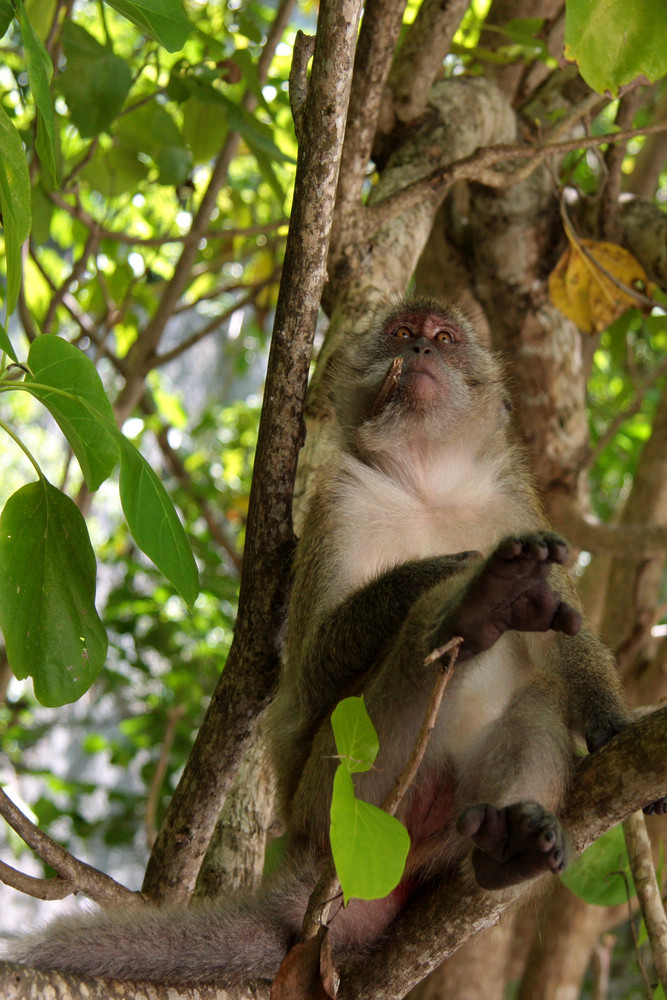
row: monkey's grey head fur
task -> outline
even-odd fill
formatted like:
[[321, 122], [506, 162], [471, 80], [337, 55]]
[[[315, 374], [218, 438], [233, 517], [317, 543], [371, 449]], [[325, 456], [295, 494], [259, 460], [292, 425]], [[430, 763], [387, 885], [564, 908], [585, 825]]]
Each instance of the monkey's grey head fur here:
[[[373, 440], [398, 442], [417, 437], [440, 443], [455, 442], [465, 436], [503, 434], [508, 418], [502, 366], [493, 354], [481, 344], [472, 322], [460, 307], [429, 298], [413, 298], [393, 302], [378, 310], [370, 329], [349, 343], [342, 353], [333, 380], [333, 403], [345, 443], [351, 451], [373, 450]], [[402, 358], [403, 366], [387, 402], [378, 410], [376, 400], [395, 358]], [[470, 413], [476, 414], [477, 428], [470, 427]]]

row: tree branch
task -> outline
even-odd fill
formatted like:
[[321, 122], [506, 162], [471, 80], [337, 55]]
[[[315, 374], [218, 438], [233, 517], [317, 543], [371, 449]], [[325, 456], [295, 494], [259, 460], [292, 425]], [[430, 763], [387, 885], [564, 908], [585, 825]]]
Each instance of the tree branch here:
[[[505, 188], [524, 180], [548, 157], [580, 149], [597, 147], [603, 144], [626, 141], [631, 138], [667, 130], [667, 121], [644, 127], [596, 136], [591, 136], [527, 146], [500, 145], [480, 148], [471, 154], [447, 166], [438, 168], [380, 201], [366, 207], [362, 216], [366, 240], [370, 238], [379, 228], [397, 216], [416, 206], [437, 187], [444, 185], [449, 186], [460, 179], [474, 181], [493, 188]], [[500, 171], [493, 168], [522, 159], [523, 164], [511, 171]]]
[[390, 74], [389, 84], [394, 96], [394, 110], [401, 121], [412, 121], [424, 112], [428, 103], [430, 88], [442, 71], [443, 60], [450, 50], [451, 42], [463, 16], [469, 5], [469, 0], [450, 0], [444, 4], [441, 0], [423, 0], [399, 50]]
[[[145, 377], [150, 368], [150, 359], [157, 349], [167, 324], [190, 277], [192, 267], [198, 252], [200, 241], [204, 236], [216, 206], [218, 195], [226, 181], [230, 164], [237, 152], [240, 140], [239, 132], [230, 131], [216, 160], [206, 189], [194, 216], [190, 230], [184, 240], [181, 253], [154, 314], [130, 349], [127, 356], [127, 380], [116, 401], [115, 409], [120, 423], [124, 420], [141, 398]], [[264, 82], [274, 53], [286, 25], [294, 0], [281, 0], [257, 66], [257, 78], [260, 84]], [[249, 89], [240, 102], [245, 109], [251, 111], [256, 107], [257, 99]]]
[[192, 891], [200, 865], [239, 762], [253, 734], [260, 711], [266, 706], [276, 684], [279, 670], [278, 636], [283, 622], [293, 543], [291, 508], [294, 478], [302, 430], [302, 410], [318, 307], [325, 278], [327, 254], [361, 0], [322, 4], [297, 168], [292, 220], [288, 235], [271, 348], [249, 508], [247, 535], [237, 623], [228, 659], [149, 860], [143, 889], [156, 899], [186, 900]]
[[0, 880], [6, 885], [32, 897], [45, 900], [52, 900], [61, 899], [77, 892], [75, 885], [70, 881], [59, 876], [52, 878], [39, 878], [20, 872], [4, 862], [0, 861]]
[[345, 239], [345, 229], [361, 207], [363, 182], [366, 176], [385, 86], [402, 23], [405, 0], [370, 0], [366, 5], [359, 35], [337, 194], [337, 201], [332, 240], [334, 253], [338, 239]]
[[[532, 881], [502, 892], [485, 891], [475, 885], [471, 874], [465, 871], [446, 882], [445, 892], [440, 884], [428, 888], [395, 920], [390, 933], [379, 948], [343, 970], [339, 1000], [397, 1000], [476, 933], [498, 921], [505, 908], [535, 887]], [[667, 764], [667, 707], [640, 719], [594, 754], [582, 759], [561, 817], [577, 855], [605, 831], [644, 804], [664, 795]], [[6, 1000], [39, 1000], [47, 994], [54, 1000], [147, 1000], [155, 996], [155, 986], [94, 980], [83, 980], [61, 974], [38, 972], [8, 963], [0, 963], [0, 994]], [[268, 984], [257, 983], [228, 991], [212, 987], [170, 988], [170, 1000], [268, 1000]]]
[[563, 533], [574, 546], [596, 555], [607, 555], [632, 561], [639, 562], [662, 551], [667, 553], [667, 525], [647, 525], [620, 523], [604, 523], [599, 521], [590, 514], [582, 511], [573, 497], [564, 493], [553, 493], [549, 502], [551, 516]]
[[237, 311], [252, 303], [262, 290], [275, 281], [276, 277], [275, 273], [268, 278], [252, 286], [247, 286], [248, 292], [222, 313], [212, 319], [197, 331], [170, 350], [155, 356], [150, 363], [150, 368], [154, 369], [170, 362], [188, 350], [216, 330]]
[[667, 920], [652, 858], [651, 844], [642, 812], [637, 812], [626, 818], [623, 824], [626, 844], [632, 873], [653, 956], [655, 968], [664, 991], [667, 991]]
[[[60, 898], [71, 893], [82, 892], [101, 904], [112, 906], [128, 905], [139, 901], [138, 895], [95, 868], [77, 859], [55, 841], [33, 824], [0, 788], [0, 813], [16, 833], [48, 864], [55, 870], [61, 881], [61, 888], [68, 884], [69, 890], [56, 895], [56, 886], [53, 887], [54, 896], [32, 891], [26, 885], [16, 886], [16, 877], [22, 875], [7, 866], [0, 869], [0, 880], [5, 881], [5, 876], [9, 876], [7, 883], [42, 898]], [[37, 890], [37, 882], [48, 893], [48, 885], [52, 880], [34, 879], [30, 884]], [[23, 875], [23, 880], [30, 877]]]
[[[342, 972], [339, 1000], [398, 1000], [447, 957], [478, 932], [496, 923], [506, 908], [532, 888], [530, 882], [496, 893], [485, 891], [474, 884], [471, 874], [465, 871], [446, 883], [446, 892], [438, 884], [426, 890], [397, 918], [386, 941], [374, 952]], [[664, 794], [667, 763], [667, 712], [667, 707], [641, 719], [581, 763], [561, 817], [577, 854], [625, 816]]]

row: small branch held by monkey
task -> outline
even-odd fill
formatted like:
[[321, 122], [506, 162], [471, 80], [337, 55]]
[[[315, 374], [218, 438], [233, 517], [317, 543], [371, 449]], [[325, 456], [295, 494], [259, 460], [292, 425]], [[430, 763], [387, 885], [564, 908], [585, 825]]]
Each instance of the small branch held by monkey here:
[[[460, 647], [463, 641], [461, 637], [455, 636], [444, 645], [433, 650], [424, 660], [424, 666], [429, 667], [447, 655], [447, 659], [442, 665], [429, 700], [420, 732], [406, 764], [395, 785], [380, 808], [394, 816], [399, 805], [415, 777], [426, 751], [445, 690], [451, 678]], [[306, 940], [318, 933], [320, 926], [328, 921], [331, 904], [340, 897], [341, 888], [333, 861], [331, 859], [311, 896], [302, 926], [302, 940]], [[394, 362], [380, 391], [379, 396], [387, 383], [394, 368]]]
[[456, 635], [444, 645], [433, 650], [425, 659], [424, 667], [430, 666], [447, 655], [447, 659], [441, 664], [439, 675], [432, 692], [419, 736], [406, 765], [394, 788], [384, 802], [382, 808], [394, 816], [401, 801], [412, 782], [424, 757], [446, 688], [450, 681], [463, 639]]
[[403, 359], [398, 357], [393, 360], [385, 378], [380, 387], [375, 399], [371, 412], [371, 417], [375, 417], [381, 413], [392, 398], [397, 390], [400, 376], [403, 365]]

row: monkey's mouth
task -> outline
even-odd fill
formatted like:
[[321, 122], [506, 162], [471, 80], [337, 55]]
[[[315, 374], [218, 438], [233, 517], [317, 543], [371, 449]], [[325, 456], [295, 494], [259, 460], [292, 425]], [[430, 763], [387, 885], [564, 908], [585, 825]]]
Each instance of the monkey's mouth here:
[[431, 365], [421, 363], [417, 363], [405, 368], [403, 374], [403, 378], [409, 378], [408, 384], [413, 390], [418, 387], [422, 386], [426, 387], [433, 384], [441, 386], [441, 382], [438, 378], [436, 373]]
[[404, 375], [425, 375], [435, 381], [436, 379], [432, 367], [424, 364], [416, 363], [405, 367], [404, 371]]
[[432, 405], [436, 399], [441, 399], [444, 388], [441, 380], [430, 364], [417, 363], [406, 368], [401, 381], [408, 400], [411, 400], [413, 404], [421, 404]]

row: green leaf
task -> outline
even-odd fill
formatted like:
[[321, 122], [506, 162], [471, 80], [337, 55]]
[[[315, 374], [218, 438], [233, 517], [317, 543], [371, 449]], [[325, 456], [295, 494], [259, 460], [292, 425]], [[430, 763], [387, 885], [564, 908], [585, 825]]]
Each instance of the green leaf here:
[[33, 677], [36, 698], [44, 705], [55, 706], [76, 700], [89, 688], [104, 663], [107, 647], [106, 633], [95, 609], [96, 564], [84, 519], [73, 501], [45, 480], [24, 486], [10, 497], [0, 517], [0, 626], [3, 630], [9, 663], [18, 678]]
[[643, 74], [653, 82], [667, 73], [667, 5], [650, 0], [568, 0], [566, 7], [565, 56], [578, 62], [581, 74], [588, 84], [599, 93], [610, 91], [615, 95], [620, 87]]
[[330, 838], [333, 858], [343, 891], [345, 904], [352, 897], [367, 899], [381, 898], [389, 894], [400, 882], [410, 846], [409, 834], [401, 822], [377, 807], [356, 798], [351, 776], [342, 764], [337, 769], [334, 780], [331, 814]]
[[4, 233], [7, 277], [6, 304], [7, 316], [13, 312], [17, 302], [21, 279], [21, 247], [29, 235], [31, 219], [30, 206], [30, 179], [22, 142], [18, 132], [1, 104], [0, 106], [0, 210], [2, 214]]
[[142, 455], [119, 431], [118, 442], [121, 454], [120, 481], [120, 494], [121, 502], [131, 533], [137, 544], [171, 582], [189, 606], [193, 605], [199, 591], [198, 570], [184, 530], [173, 506], [160, 480]]
[[136, 190], [148, 174], [148, 168], [138, 160], [135, 151], [121, 145], [108, 151], [98, 150], [96, 154], [82, 171], [82, 177], [96, 190], [108, 199], [114, 199], [127, 192], [136, 193]]
[[31, 209], [32, 217], [31, 236], [36, 246], [40, 246], [48, 241], [50, 236], [51, 224], [54, 213], [54, 204], [46, 193], [43, 184], [38, 182], [32, 185], [31, 200]]
[[0, 351], [2, 351], [9, 355], [14, 362], [18, 363], [18, 359], [10, 339], [3, 325], [0, 323]]
[[[28, 356], [29, 374], [22, 385], [44, 404], [57, 422], [76, 456], [89, 489], [93, 492], [107, 479], [118, 461], [118, 449], [108, 423], [115, 429], [113, 411], [95, 366], [78, 348], [57, 336], [43, 335], [33, 341]], [[53, 393], [49, 387], [59, 390]]]
[[618, 825], [605, 833], [580, 856], [561, 877], [566, 886], [579, 897], [592, 904], [602, 906], [613, 906], [625, 903], [636, 894], [630, 869], [622, 826]]
[[[140, 453], [117, 428], [112, 409], [94, 364], [76, 347], [55, 336], [43, 335], [33, 342], [27, 359], [32, 374], [20, 385], [44, 403], [57, 421], [75, 452], [85, 478], [92, 490], [108, 477], [120, 455], [120, 498], [130, 531], [138, 546], [156, 565], [189, 605], [193, 604], [199, 589], [197, 568], [184, 530], [168, 495], [161, 482]], [[61, 391], [50, 391], [49, 386]]]
[[207, 162], [217, 155], [221, 148], [228, 131], [226, 111], [219, 105], [212, 102], [203, 102], [191, 96], [183, 105], [183, 138], [190, 148], [194, 162], [198, 164]]
[[63, 28], [63, 51], [67, 59], [67, 67], [58, 82], [70, 110], [72, 119], [82, 137], [91, 138], [108, 129], [121, 110], [132, 84], [132, 73], [128, 63], [100, 44], [84, 29], [70, 19], [66, 19]]
[[8, 29], [11, 22], [14, 16], [14, 12], [11, 0], [0, 0], [0, 38], [2, 38]]
[[58, 171], [56, 162], [55, 125], [53, 101], [50, 89], [50, 83], [53, 72], [52, 62], [43, 44], [34, 32], [27, 15], [24, 4], [19, 0], [17, 7], [17, 15], [21, 30], [30, 87], [34, 97], [38, 115], [36, 141], [36, 151], [42, 165], [55, 184], [57, 184]]
[[652, 996], [652, 1000], [665, 1000], [665, 992], [662, 984], [658, 984]]
[[350, 773], [368, 771], [375, 761], [379, 747], [377, 734], [365, 707], [363, 697], [349, 697], [338, 704], [332, 713], [331, 720], [338, 754], [341, 759], [341, 765]]
[[171, 53], [182, 48], [192, 28], [185, 14], [180, 0], [106, 0], [111, 7], [147, 33]]
[[189, 150], [182, 146], [171, 146], [163, 149], [157, 156], [155, 161], [159, 171], [158, 182], [163, 185], [178, 186], [182, 184], [189, 178], [192, 168], [192, 158]]
[[121, 140], [121, 145], [126, 152], [132, 151], [136, 155], [143, 153], [150, 155], [160, 171], [159, 183], [176, 186], [184, 182], [189, 175], [192, 167], [191, 155], [185, 144], [177, 125], [167, 111], [154, 100], [120, 118], [116, 131]]

